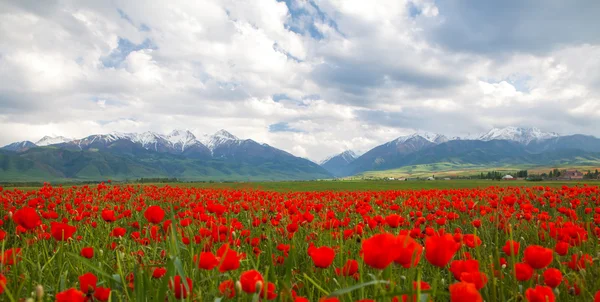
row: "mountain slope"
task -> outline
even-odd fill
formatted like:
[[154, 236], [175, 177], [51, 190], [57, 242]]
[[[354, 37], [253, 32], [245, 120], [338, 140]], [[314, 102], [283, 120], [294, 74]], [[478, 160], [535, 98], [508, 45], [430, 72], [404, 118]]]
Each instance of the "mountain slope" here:
[[396, 167], [399, 159], [409, 154], [435, 146], [440, 143], [448, 141], [446, 137], [441, 135], [423, 134], [416, 133], [408, 136], [403, 136], [384, 144], [377, 146], [356, 159], [341, 171], [342, 175], [350, 175], [371, 170], [381, 170], [390, 169]]
[[18, 142], [12, 143], [1, 148], [0, 149], [9, 151], [18, 152], [22, 152], [28, 150], [28, 149], [36, 147], [36, 146], [37, 145], [30, 141], [21, 141], [23, 142]]
[[122, 152], [118, 154], [107, 151], [98, 151], [88, 150], [82, 151], [65, 149], [54, 146], [50, 147], [36, 148], [20, 153], [3, 151], [0, 155], [0, 181], [31, 180], [41, 181], [48, 180], [100, 180], [108, 178], [118, 180], [127, 179], [161, 177], [174, 177], [185, 180], [296, 180], [326, 178], [332, 177], [327, 171], [310, 161], [295, 157], [280, 157], [268, 162], [254, 163], [241, 161], [231, 162], [220, 159], [198, 160], [187, 158], [183, 156], [149, 151], [132, 156]]
[[346, 151], [330, 157], [322, 161], [320, 165], [335, 176], [343, 176], [345, 170], [348, 165], [354, 161], [358, 156], [354, 152], [350, 150], [346, 150]]

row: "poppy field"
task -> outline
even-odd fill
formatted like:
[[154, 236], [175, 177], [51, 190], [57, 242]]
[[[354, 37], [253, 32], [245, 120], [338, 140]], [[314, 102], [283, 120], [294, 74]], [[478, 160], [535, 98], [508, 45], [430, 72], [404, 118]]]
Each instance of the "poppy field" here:
[[0, 227], [0, 301], [413, 301], [600, 301], [600, 240], [600, 187], [589, 185], [550, 187], [543, 186], [365, 191], [276, 192], [253, 189], [206, 188], [102, 183], [94, 186], [54, 187], [48, 184], [36, 190], [0, 189], [1, 214]]

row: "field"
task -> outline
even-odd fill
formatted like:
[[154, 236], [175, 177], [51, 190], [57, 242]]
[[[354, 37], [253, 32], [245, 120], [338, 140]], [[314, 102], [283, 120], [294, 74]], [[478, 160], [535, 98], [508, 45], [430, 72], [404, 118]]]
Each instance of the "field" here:
[[[578, 170], [584, 172], [600, 169], [600, 163], [581, 165], [570, 163], [563, 165], [548, 166], [530, 165], [514, 165], [492, 166], [488, 165], [462, 164], [449, 163], [445, 162], [426, 164], [407, 166], [395, 169], [379, 171], [369, 171], [361, 173], [354, 177], [367, 178], [382, 178], [386, 177], [403, 178], [401, 177], [414, 178], [418, 177], [425, 178], [434, 175], [439, 178], [448, 177], [462, 177], [473, 176], [492, 171], [496, 171], [508, 174], [513, 174], [520, 170], [528, 170], [529, 173], [536, 174], [547, 173], [555, 168], [560, 169]], [[351, 180], [353, 177], [349, 177]]]
[[442, 181], [418, 182], [324, 181], [236, 184], [100, 185], [0, 189], [2, 205], [0, 271], [0, 299], [7, 301], [114, 301], [266, 301], [600, 301], [600, 271], [598, 267], [600, 226], [600, 188], [593, 183], [559, 182]]

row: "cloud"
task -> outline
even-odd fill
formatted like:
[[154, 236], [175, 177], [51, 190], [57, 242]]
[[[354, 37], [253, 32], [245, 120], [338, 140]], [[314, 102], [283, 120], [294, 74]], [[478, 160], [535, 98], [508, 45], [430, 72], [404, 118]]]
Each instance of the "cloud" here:
[[600, 43], [596, 16], [600, 11], [599, 3], [589, 1], [573, 4], [557, 0], [484, 2], [417, 0], [344, 1], [334, 0], [234, 0], [179, 1], [166, 7], [158, 1], [0, 1], [0, 145], [23, 139], [36, 140], [48, 133], [80, 138], [93, 133], [154, 131], [168, 132], [174, 128], [189, 128], [199, 135], [224, 128], [240, 137], [251, 138], [317, 161], [345, 149], [364, 150], [419, 129], [453, 135], [480, 133], [494, 126], [536, 126], [548, 131], [600, 135], [596, 125], [600, 100]]

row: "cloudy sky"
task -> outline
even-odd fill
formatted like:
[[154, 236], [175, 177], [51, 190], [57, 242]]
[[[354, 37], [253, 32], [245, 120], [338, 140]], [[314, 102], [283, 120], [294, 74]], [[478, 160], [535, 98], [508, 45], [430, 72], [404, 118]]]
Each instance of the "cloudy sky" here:
[[189, 129], [198, 135], [225, 129], [242, 138], [253, 138], [315, 161], [346, 149], [363, 150], [417, 130], [436, 132], [450, 136], [480, 133], [492, 127], [514, 126], [537, 127], [547, 131], [600, 135], [600, 14], [600, 1], [528, 0], [479, 1], [457, 0], [285, 0], [230, 0], [124, 1], [0, 0], [0, 145], [26, 139], [34, 141], [47, 134], [80, 137], [96, 133], [157, 131], [165, 134], [173, 129]]

